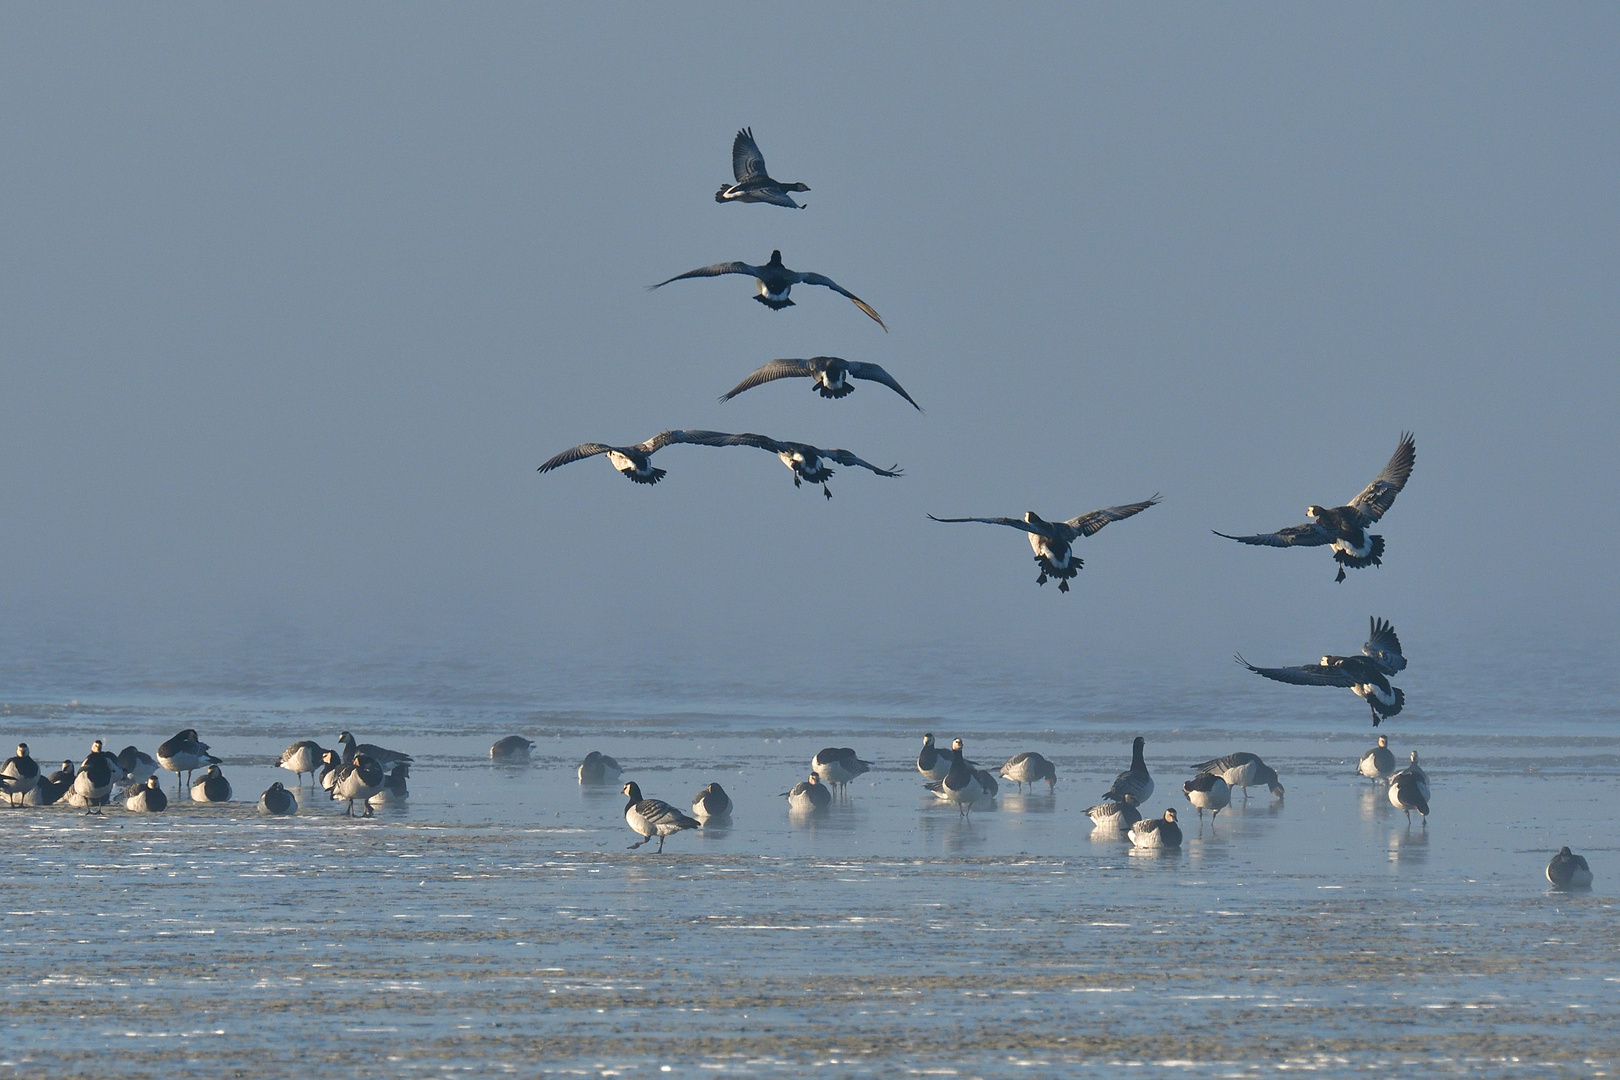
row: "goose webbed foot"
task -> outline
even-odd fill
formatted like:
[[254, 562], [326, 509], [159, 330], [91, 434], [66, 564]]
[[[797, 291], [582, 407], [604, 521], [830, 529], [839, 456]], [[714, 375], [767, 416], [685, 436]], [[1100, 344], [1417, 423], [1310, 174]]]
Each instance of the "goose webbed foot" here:
[[1037, 584], [1042, 586], [1047, 582], [1048, 578], [1047, 574], [1043, 571], [1037, 578]]
[[802, 483], [801, 479], [796, 473], [794, 479], [794, 483], [796, 488], [801, 487]]
[[826, 499], [830, 500], [833, 497], [828, 486], [825, 482], [822, 485], [823, 491]]
[[1070, 592], [1070, 587], [1068, 581], [1065, 579], [1059, 583], [1059, 591], [1065, 593]]
[[1335, 579], [1335, 583], [1342, 583], [1346, 577], [1346, 573], [1344, 567], [1340, 566]]

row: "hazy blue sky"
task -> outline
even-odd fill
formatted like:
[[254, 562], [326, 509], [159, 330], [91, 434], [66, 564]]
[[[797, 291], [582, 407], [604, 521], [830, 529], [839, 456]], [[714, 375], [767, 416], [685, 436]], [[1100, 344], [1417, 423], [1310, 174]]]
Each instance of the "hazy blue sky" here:
[[[1620, 9], [1612, 5], [772, 6], [8, 5], [0, 9], [0, 542], [5, 640], [80, 633], [131, 646], [165, 635], [228, 649], [266, 632], [329, 641], [502, 640], [540, 657], [724, 656], [804, 670], [849, 647], [874, 658], [942, 643], [992, 664], [1024, 655], [1121, 660], [1217, 686], [1238, 677], [1229, 653], [1290, 664], [1359, 645], [1370, 613], [1393, 618], [1412, 654], [1545, 646], [1605, 650], [1615, 642], [1620, 303]], [[670, 426], [760, 431], [902, 464], [902, 480], [840, 469], [830, 504], [758, 450], [674, 447], [658, 457], [670, 477], [652, 490], [625, 482], [600, 458], [540, 477], [536, 464], [577, 441], [634, 442]], [[1377, 473], [1405, 428], [1419, 438], [1416, 474], [1385, 522], [1387, 563], [1336, 586], [1327, 553], [1248, 549], [1209, 535], [1297, 523], [1307, 502], [1344, 502]], [[1165, 504], [1081, 543], [1086, 565], [1067, 597], [1038, 587], [1025, 538], [1010, 530], [929, 523], [924, 514], [1064, 516], [1161, 492]], [[717, 396], [767, 358], [819, 353], [884, 363], [928, 411], [923, 416], [872, 384], [838, 403], [784, 381], [720, 405]], [[781, 314], [752, 303], [745, 278], [645, 286], [713, 260], [764, 261], [772, 249], [853, 289], [884, 314], [890, 335], [825, 290], [801, 289]], [[776, 177], [810, 183], [807, 211], [714, 203], [739, 126], [751, 124]]]

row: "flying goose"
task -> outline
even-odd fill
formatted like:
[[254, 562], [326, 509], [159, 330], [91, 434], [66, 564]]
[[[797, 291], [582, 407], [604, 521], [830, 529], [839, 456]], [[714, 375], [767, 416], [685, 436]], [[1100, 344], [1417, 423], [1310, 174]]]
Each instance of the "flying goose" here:
[[1394, 754], [1388, 748], [1388, 736], [1379, 735], [1376, 746], [1366, 751], [1358, 761], [1358, 774], [1373, 780], [1385, 780], [1394, 773], [1396, 766]]
[[766, 436], [747, 432], [725, 436], [718, 445], [740, 445], [754, 447], [776, 454], [783, 463], [793, 471], [795, 488], [805, 481], [821, 484], [827, 500], [832, 497], [826, 482], [835, 472], [826, 464], [830, 462], [846, 466], [865, 468], [882, 477], [898, 477], [904, 472], [897, 464], [885, 469], [875, 466], [846, 450], [840, 449], [825, 449], [802, 443], [776, 440]]
[[136, 813], [159, 813], [167, 810], [168, 800], [155, 774], [146, 777], [142, 784], [132, 787], [125, 800], [125, 810]]
[[814, 285], [826, 287], [848, 298], [887, 332], [887, 327], [880, 316], [871, 306], [826, 276], [816, 273], [802, 273], [786, 268], [779, 250], [773, 250], [770, 261], [761, 267], [737, 261], [719, 263], [685, 272], [649, 287], [649, 291], [682, 279], [719, 276], [735, 274], [755, 277], [759, 292], [754, 298], [774, 311], [795, 305], [789, 296], [792, 287], [797, 284]]
[[851, 378], [879, 382], [891, 389], [921, 412], [921, 408], [887, 371], [877, 364], [851, 361], [831, 356], [817, 356], [807, 359], [774, 359], [756, 370], [718, 400], [723, 402], [763, 383], [784, 378], [807, 377], [812, 379], [812, 389], [827, 399], [842, 398], [854, 392], [855, 388], [847, 380]]
[[1240, 655], [1236, 655], [1237, 662], [1251, 671], [1273, 680], [1296, 685], [1331, 686], [1349, 688], [1369, 704], [1375, 728], [1381, 721], [1399, 714], [1404, 706], [1404, 691], [1391, 686], [1389, 679], [1407, 667], [1395, 629], [1388, 621], [1373, 616], [1370, 620], [1370, 634], [1359, 656], [1324, 656], [1319, 664], [1282, 668], [1263, 668], [1252, 665]]
[[683, 830], [700, 828], [700, 823], [661, 800], [643, 798], [638, 785], [634, 782], [627, 782], [621, 790], [629, 799], [624, 811], [626, 822], [632, 830], [644, 838], [629, 846], [630, 851], [638, 848], [656, 836], [659, 842], [657, 852], [661, 853], [665, 837]]
[[1142, 820], [1142, 815], [1133, 802], [1127, 799], [1123, 801], [1106, 801], [1090, 808], [1085, 811], [1098, 831], [1123, 832]]
[[812, 190], [802, 182], [786, 184], [773, 179], [768, 175], [764, 159], [751, 133], [751, 127], [744, 127], [735, 136], [732, 151], [732, 161], [735, 182], [721, 186], [715, 197], [716, 202], [768, 203], [785, 207], [803, 209], [807, 207], [796, 203], [788, 192], [804, 192]]
[[1202, 774], [1214, 774], [1220, 776], [1229, 786], [1243, 789], [1245, 801], [1249, 798], [1248, 787], [1252, 785], [1265, 784], [1273, 796], [1280, 798], [1284, 795], [1284, 789], [1279, 780], [1277, 772], [1256, 755], [1248, 752], [1236, 752], [1225, 756], [1196, 764], [1190, 767]]
[[313, 778], [322, 765], [326, 750], [313, 741], [301, 740], [290, 745], [278, 758], [277, 766], [286, 770], [294, 772], [300, 785], [303, 775], [307, 773]]
[[942, 780], [924, 786], [941, 800], [955, 804], [962, 816], [967, 816], [976, 801], [994, 796], [992, 791], [987, 793], [983, 780], [988, 777], [988, 773], [972, 768], [963, 757], [963, 739], [953, 739], [950, 769]]
[[1049, 791], [1055, 790], [1056, 777], [1054, 764], [1036, 752], [1022, 752], [1007, 761], [999, 770], [1000, 778], [1015, 781], [1021, 790], [1024, 784], [1030, 784], [1031, 791], [1036, 780], [1045, 780], [1049, 786]]
[[929, 519], [946, 523], [976, 522], [1009, 526], [1026, 532], [1040, 571], [1036, 584], [1044, 586], [1049, 576], [1059, 580], [1059, 592], [1069, 592], [1069, 582], [1083, 566], [1083, 560], [1073, 553], [1071, 545], [1079, 538], [1091, 536], [1109, 523], [1129, 518], [1158, 503], [1160, 499], [1157, 494], [1146, 501], [1101, 509], [1064, 521], [1046, 521], [1032, 511], [1026, 513], [1022, 519], [1001, 517], [991, 518], [970, 517], [945, 519], [929, 514]]
[[601, 454], [607, 454], [611, 465], [634, 483], [649, 485], [657, 484], [667, 474], [667, 470], [651, 466], [651, 457], [656, 451], [673, 444], [722, 445], [722, 440], [728, 437], [725, 433], [697, 430], [666, 430], [641, 443], [627, 446], [612, 446], [593, 442], [580, 444], [554, 456], [538, 467], [538, 472], [545, 473], [567, 464]]
[[1345, 569], [1380, 565], [1385, 543], [1383, 535], [1370, 535], [1367, 530], [1387, 513], [1411, 474], [1415, 461], [1415, 439], [1411, 433], [1403, 433], [1396, 450], [1380, 474], [1347, 505], [1333, 508], [1310, 505], [1306, 512], [1314, 521], [1265, 534], [1238, 536], [1215, 532], [1219, 536], [1252, 545], [1278, 547], [1331, 545], [1334, 559], [1341, 565], [1335, 581], [1342, 582], [1346, 576]]
[[0, 763], [0, 792], [6, 795], [13, 806], [35, 789], [40, 779], [39, 765], [31, 758], [27, 744], [19, 742], [16, 755]]
[[502, 738], [490, 748], [490, 759], [495, 762], [509, 764], [526, 764], [530, 761], [533, 742], [515, 734]]
[[287, 791], [280, 781], [276, 781], [262, 793], [258, 805], [259, 812], [266, 815], [282, 816], [295, 814], [298, 808], [296, 799], [292, 792]]
[[359, 753], [370, 757], [385, 769], [402, 762], [407, 763], [413, 762], [412, 756], [402, 752], [385, 749], [374, 744], [367, 743], [357, 744], [354, 736], [349, 731], [342, 731], [339, 736], [339, 741], [343, 748], [342, 759], [346, 764], [352, 761]]
[[208, 744], [201, 742], [195, 729], [188, 728], [181, 731], [158, 746], [156, 756], [162, 767], [177, 774], [177, 793], [181, 790], [179, 773], [184, 772], [189, 786], [193, 770], [220, 763], [220, 759], [209, 753]]
[[815, 771], [810, 771], [807, 781], [801, 781], [780, 795], [787, 798], [790, 811], [799, 813], [825, 811], [832, 803], [832, 794], [830, 788], [821, 782], [820, 777]]
[[729, 821], [733, 808], [733, 802], [718, 782], [712, 782], [700, 790], [694, 797], [692, 804], [692, 816], [706, 827], [712, 822], [719, 825]]
[[60, 800], [72, 789], [75, 778], [74, 764], [69, 760], [64, 760], [60, 769], [49, 777], [41, 777], [33, 788], [21, 798], [24, 806], [51, 806]]
[[409, 797], [408, 787], [409, 763], [401, 762], [395, 764], [392, 770], [384, 780], [379, 791], [369, 797], [367, 801], [369, 807], [398, 806], [405, 804]]
[[190, 788], [192, 801], [206, 803], [219, 803], [231, 801], [232, 789], [228, 779], [223, 776], [218, 765], [213, 764], [199, 777], [194, 780]]
[[1555, 888], [1588, 888], [1592, 885], [1593, 877], [1586, 859], [1582, 856], [1574, 854], [1568, 846], [1564, 846], [1551, 860], [1547, 866], [1545, 873], [1548, 880]]
[[578, 782], [582, 785], [599, 785], [613, 782], [618, 778], [622, 771], [616, 759], [594, 750], [589, 752], [578, 768]]
[[1201, 822], [1205, 808], [1212, 811], [1211, 820], [1218, 819], [1218, 812], [1231, 804], [1231, 787], [1221, 774], [1216, 772], [1201, 772], [1194, 779], [1186, 781], [1182, 786], [1185, 795], [1191, 804], [1198, 808]]
[[156, 775], [160, 767], [157, 759], [131, 744], [120, 751], [116, 758], [123, 773], [123, 779], [133, 788], [142, 784], [148, 779]]
[[1128, 836], [1133, 846], [1140, 848], [1180, 848], [1182, 841], [1182, 833], [1177, 821], [1177, 812], [1173, 808], [1165, 810], [1163, 818], [1139, 820], [1129, 828]]
[[859, 759], [852, 748], [829, 748], [820, 751], [811, 759], [810, 768], [826, 782], [832, 786], [836, 795], [847, 796], [847, 786], [850, 781], [870, 770], [871, 763]]
[[1117, 775], [1111, 787], [1102, 797], [1117, 802], [1130, 801], [1139, 807], [1153, 794], [1154, 783], [1145, 764], [1144, 756], [1145, 738], [1138, 735], [1133, 742], [1132, 764], [1129, 769]]
[[385, 777], [382, 764], [365, 752], [357, 752], [350, 760], [339, 767], [333, 775], [332, 798], [347, 802], [346, 814], [353, 818], [353, 806], [357, 800], [366, 805], [362, 817], [372, 817], [372, 809], [369, 799], [383, 788]]

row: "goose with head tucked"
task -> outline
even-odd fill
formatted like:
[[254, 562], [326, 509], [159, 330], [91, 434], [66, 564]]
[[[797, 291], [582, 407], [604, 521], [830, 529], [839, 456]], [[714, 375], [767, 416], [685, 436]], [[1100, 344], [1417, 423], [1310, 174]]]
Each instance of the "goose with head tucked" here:
[[1547, 866], [1545, 873], [1548, 880], [1555, 888], [1564, 889], [1590, 888], [1593, 881], [1592, 872], [1585, 858], [1572, 852], [1570, 847], [1564, 846], [1553, 857]]
[[404, 762], [395, 764], [384, 780], [381, 789], [367, 799], [368, 807], [404, 806], [409, 800], [408, 781], [410, 765]]
[[1280, 668], [1263, 668], [1252, 665], [1240, 655], [1236, 655], [1237, 662], [1251, 671], [1272, 680], [1295, 685], [1346, 687], [1368, 704], [1375, 728], [1383, 720], [1399, 714], [1404, 706], [1404, 691], [1392, 686], [1389, 680], [1407, 667], [1396, 632], [1388, 621], [1373, 616], [1369, 636], [1359, 656], [1323, 656], [1319, 664]]
[[1388, 736], [1379, 735], [1376, 746], [1367, 750], [1359, 759], [1357, 770], [1360, 775], [1376, 781], [1385, 780], [1395, 772], [1396, 764], [1394, 753], [1388, 749]]
[[821, 485], [826, 499], [832, 498], [827, 482], [834, 473], [829, 464], [864, 468], [879, 476], [892, 478], [903, 475], [903, 470], [896, 464], [887, 469], [878, 467], [843, 449], [826, 449], [803, 443], [779, 440], [754, 433], [741, 433], [726, 436], [718, 445], [737, 445], [753, 447], [775, 454], [793, 472], [795, 488], [806, 482]]
[[717, 826], [730, 822], [733, 808], [732, 800], [718, 782], [712, 782], [697, 792], [692, 803], [692, 816], [707, 828], [711, 823]]
[[16, 754], [0, 764], [0, 792], [7, 796], [11, 804], [15, 806], [36, 788], [41, 777], [40, 767], [31, 757], [27, 743], [18, 743]]
[[652, 466], [652, 455], [669, 445], [723, 445], [723, 440], [729, 437], [726, 433], [698, 430], [666, 430], [639, 444], [616, 446], [592, 442], [582, 443], [557, 454], [539, 466], [537, 472], [546, 473], [567, 464], [604, 454], [615, 469], [634, 483], [646, 485], [658, 484], [667, 474], [667, 470]]
[[1050, 792], [1055, 790], [1056, 776], [1054, 764], [1036, 752], [1022, 752], [1007, 761], [999, 770], [1001, 778], [1015, 782], [1021, 790], [1026, 783], [1032, 790], [1036, 781], [1045, 780], [1048, 784]]
[[192, 801], [204, 803], [221, 803], [231, 801], [233, 793], [229, 781], [222, 773], [218, 765], [209, 765], [206, 771], [193, 781], [190, 790]]
[[1335, 560], [1340, 566], [1335, 581], [1342, 582], [1346, 576], [1345, 569], [1380, 565], [1385, 543], [1383, 536], [1370, 534], [1367, 530], [1388, 511], [1410, 476], [1415, 462], [1415, 437], [1410, 433], [1403, 433], [1397, 448], [1380, 475], [1346, 505], [1332, 508], [1311, 504], [1306, 513], [1312, 520], [1304, 524], [1284, 528], [1272, 533], [1241, 536], [1214, 532], [1219, 536], [1254, 546], [1291, 547], [1331, 546]]
[[157, 760], [163, 768], [176, 773], [177, 793], [180, 789], [180, 773], [185, 772], [188, 786], [194, 770], [221, 763], [221, 759], [209, 753], [209, 745], [201, 741], [196, 730], [187, 728], [160, 744], [156, 752]]
[[48, 777], [41, 777], [35, 786], [22, 797], [22, 805], [27, 806], [51, 806], [65, 797], [72, 789], [75, 778], [75, 769], [71, 760], [64, 760], [60, 769]]
[[134, 813], [158, 813], [166, 811], [168, 804], [168, 799], [161, 787], [157, 777], [153, 774], [145, 779], [145, 782], [131, 788], [125, 800], [125, 809]]
[[342, 731], [339, 736], [339, 741], [342, 748], [342, 760], [349, 764], [358, 754], [364, 754], [380, 765], [386, 770], [399, 763], [413, 763], [413, 757], [406, 753], [387, 749], [372, 743], [357, 743], [355, 738], [349, 731]]
[[160, 766], [156, 758], [133, 745], [128, 745], [117, 754], [117, 761], [123, 773], [123, 779], [132, 789], [143, 784], [150, 778], [156, 776]]
[[657, 853], [661, 853], [665, 837], [684, 830], [700, 828], [699, 822], [661, 800], [644, 798], [636, 782], [626, 782], [620, 791], [629, 798], [624, 811], [626, 824], [643, 839], [629, 846], [629, 850], [635, 850], [656, 837], [658, 841]]
[[790, 811], [800, 813], [823, 811], [829, 808], [833, 800], [832, 790], [822, 782], [820, 777], [815, 771], [811, 771], [807, 779], [796, 784], [780, 796], [787, 798]]
[[1138, 735], [1133, 741], [1132, 762], [1129, 768], [1117, 775], [1111, 787], [1102, 797], [1117, 802], [1129, 801], [1139, 807], [1151, 796], [1154, 790], [1154, 783], [1146, 765], [1144, 756], [1145, 738]]
[[763, 265], [754, 265], [736, 261], [713, 264], [677, 275], [650, 287], [649, 291], [682, 279], [731, 275], [751, 276], [755, 279], [758, 291], [754, 299], [773, 310], [780, 310], [795, 305], [789, 294], [794, 285], [802, 284], [826, 287], [846, 297], [887, 332], [887, 328], [879, 314], [868, 304], [826, 276], [816, 273], [794, 271], [784, 266], [780, 250], [773, 250], [769, 262]]
[[841, 748], [829, 747], [821, 750], [812, 759], [809, 767], [834, 789], [835, 795], [846, 796], [848, 783], [869, 771], [871, 763], [860, 759], [852, 748]]
[[615, 782], [621, 774], [622, 770], [615, 758], [592, 749], [577, 769], [578, 781], [581, 785], [594, 785], [609, 784]]
[[1105, 801], [1089, 808], [1085, 811], [1098, 832], [1114, 832], [1123, 833], [1143, 818], [1140, 812], [1132, 800], [1127, 799], [1120, 801]]
[[285, 816], [295, 814], [298, 808], [296, 799], [293, 793], [286, 790], [280, 781], [276, 781], [262, 793], [258, 805], [259, 813], [275, 816]]
[[372, 807], [368, 801], [382, 789], [386, 778], [383, 765], [376, 759], [363, 752], [358, 752], [350, 760], [339, 767], [334, 774], [332, 792], [334, 800], [347, 802], [346, 815], [353, 817], [353, 805], [359, 800], [365, 807], [362, 817], [372, 817]]
[[1221, 777], [1230, 787], [1242, 789], [1245, 800], [1249, 799], [1248, 786], [1264, 784], [1275, 798], [1283, 798], [1284, 790], [1276, 770], [1265, 763], [1259, 756], [1249, 752], [1236, 752], [1220, 758], [1208, 760], [1191, 766], [1199, 774], [1213, 774]]
[[278, 767], [294, 773], [300, 786], [303, 774], [309, 774], [313, 781], [323, 762], [327, 751], [314, 741], [308, 740], [301, 740], [294, 743], [282, 752], [277, 762]]
[[1140, 820], [1131, 826], [1127, 835], [1133, 845], [1138, 848], [1180, 848], [1182, 841], [1182, 832], [1177, 822], [1177, 812], [1173, 809], [1167, 809], [1162, 818]]
[[834, 356], [816, 356], [806, 359], [774, 359], [756, 370], [718, 400], [723, 402], [764, 383], [785, 378], [811, 378], [811, 388], [826, 399], [838, 399], [853, 393], [856, 388], [848, 380], [855, 379], [878, 382], [888, 387], [921, 412], [921, 408], [885, 369], [875, 363], [853, 362]]
[[764, 159], [751, 132], [751, 126], [737, 131], [732, 148], [734, 182], [722, 185], [715, 195], [716, 203], [767, 203], [788, 208], [805, 209], [805, 205], [797, 204], [788, 193], [810, 191], [809, 187], [801, 182], [783, 183], [769, 176]]
[[531, 754], [534, 744], [531, 740], [512, 734], [499, 740], [490, 748], [490, 757], [492, 761], [501, 764], [528, 764], [531, 759]]
[[1038, 585], [1044, 585], [1049, 578], [1058, 579], [1060, 592], [1069, 592], [1069, 583], [1083, 566], [1083, 560], [1073, 552], [1073, 544], [1079, 538], [1091, 536], [1110, 523], [1131, 517], [1162, 501], [1157, 494], [1148, 500], [1096, 510], [1065, 521], [1047, 521], [1031, 510], [1021, 518], [999, 517], [939, 518], [931, 514], [926, 515], [932, 520], [944, 523], [974, 522], [1001, 525], [1026, 532], [1040, 572], [1036, 580]]

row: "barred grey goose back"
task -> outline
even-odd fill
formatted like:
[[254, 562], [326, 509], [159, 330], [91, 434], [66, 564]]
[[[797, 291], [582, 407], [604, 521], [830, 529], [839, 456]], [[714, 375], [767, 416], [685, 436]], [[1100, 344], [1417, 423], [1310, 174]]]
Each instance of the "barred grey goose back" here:
[[1140, 848], [1180, 848], [1182, 841], [1182, 832], [1177, 822], [1177, 812], [1173, 809], [1167, 809], [1161, 819], [1141, 819], [1131, 826], [1127, 835], [1134, 846]]
[[627, 825], [643, 839], [629, 846], [629, 850], [634, 850], [656, 837], [659, 843], [656, 853], [661, 853], [665, 837], [680, 831], [699, 828], [700, 823], [661, 800], [644, 798], [636, 782], [627, 782], [621, 790], [628, 798], [624, 813]]
[[313, 741], [301, 740], [290, 745], [279, 757], [277, 763], [278, 767], [294, 773], [301, 785], [302, 776], [307, 773], [314, 779], [323, 762], [326, 750]]
[[1098, 831], [1123, 832], [1142, 819], [1142, 815], [1134, 803], [1128, 800], [1121, 801], [1107, 801], [1091, 807], [1085, 811]]
[[1102, 797], [1116, 802], [1129, 801], [1140, 807], [1154, 792], [1154, 783], [1148, 771], [1144, 758], [1145, 738], [1138, 735], [1133, 741], [1132, 762], [1130, 768], [1117, 775], [1111, 787]]
[[1056, 776], [1054, 764], [1037, 752], [1020, 752], [1002, 765], [999, 772], [1001, 778], [1015, 782], [1021, 790], [1024, 784], [1029, 784], [1032, 790], [1035, 782], [1043, 780], [1049, 784], [1049, 791], [1055, 790]]
[[1023, 518], [985, 517], [940, 518], [930, 514], [926, 515], [932, 520], [943, 523], [962, 523], [971, 522], [1001, 525], [1017, 529], [1026, 533], [1040, 571], [1036, 580], [1038, 585], [1044, 585], [1049, 578], [1057, 578], [1059, 592], [1069, 592], [1069, 582], [1083, 566], [1083, 560], [1073, 552], [1073, 544], [1079, 538], [1091, 536], [1108, 524], [1131, 517], [1160, 502], [1160, 496], [1156, 494], [1148, 500], [1096, 510], [1065, 521], [1047, 521], [1031, 510]]
[[71, 760], [64, 760], [60, 769], [47, 777], [41, 777], [33, 788], [21, 797], [22, 806], [50, 806], [61, 800], [72, 789], [75, 778], [75, 769]]
[[144, 784], [149, 778], [156, 776], [160, 766], [156, 758], [130, 744], [118, 753], [117, 760], [122, 771], [124, 781], [133, 787]]
[[1274, 797], [1284, 796], [1284, 789], [1280, 782], [1277, 772], [1258, 756], [1249, 752], [1236, 752], [1220, 758], [1208, 760], [1191, 766], [1198, 773], [1219, 775], [1229, 786], [1242, 789], [1245, 800], [1249, 798], [1248, 787], [1252, 785], [1264, 784]]

